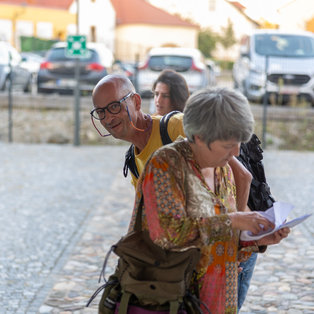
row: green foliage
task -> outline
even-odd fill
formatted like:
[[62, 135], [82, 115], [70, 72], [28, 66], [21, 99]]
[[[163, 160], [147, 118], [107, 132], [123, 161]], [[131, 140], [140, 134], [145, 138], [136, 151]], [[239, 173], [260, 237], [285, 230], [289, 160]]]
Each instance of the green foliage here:
[[42, 51], [49, 50], [52, 45], [58, 41], [56, 40], [49, 40], [33, 37], [26, 36], [22, 36], [20, 37], [21, 45], [21, 50], [22, 52], [35, 51]]
[[223, 60], [218, 60], [216, 61], [219, 66], [220, 66], [221, 70], [232, 70], [234, 62], [233, 61]]
[[[209, 28], [204, 29], [199, 32], [198, 39], [198, 47], [202, 52], [205, 58], [213, 58], [212, 53], [216, 48], [216, 44], [219, 43], [226, 49], [231, 48], [237, 41], [234, 33], [232, 21], [228, 20], [228, 25], [222, 28], [221, 34], [216, 33]], [[233, 64], [224, 64], [221, 66], [225, 69], [231, 69]]]
[[228, 24], [227, 26], [222, 28], [222, 34], [219, 38], [219, 41], [224, 48], [227, 49], [232, 47], [237, 41], [236, 41], [232, 23], [229, 18], [228, 20]]
[[218, 35], [209, 28], [207, 28], [200, 31], [198, 37], [198, 46], [201, 51], [205, 57], [206, 58], [211, 58], [212, 56], [212, 52], [215, 50], [217, 41], [218, 39]]

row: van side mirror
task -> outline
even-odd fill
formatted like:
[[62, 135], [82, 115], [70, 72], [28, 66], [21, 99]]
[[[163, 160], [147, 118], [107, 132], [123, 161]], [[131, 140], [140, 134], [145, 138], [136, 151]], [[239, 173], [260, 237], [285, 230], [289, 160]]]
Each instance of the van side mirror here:
[[250, 57], [249, 53], [247, 49], [244, 49], [247, 47], [241, 46], [240, 49], [240, 54], [241, 58], [245, 58], [245, 57], [249, 59]]
[[249, 58], [249, 54], [247, 53], [241, 53], [241, 57], [244, 58], [244, 57]]

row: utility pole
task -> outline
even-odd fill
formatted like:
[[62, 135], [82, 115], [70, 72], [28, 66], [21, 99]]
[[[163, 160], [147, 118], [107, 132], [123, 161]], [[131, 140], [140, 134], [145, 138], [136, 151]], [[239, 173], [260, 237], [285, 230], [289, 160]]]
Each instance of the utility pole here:
[[[74, 117], [75, 121], [74, 140], [74, 145], [79, 147], [80, 143], [80, 88], [79, 84], [80, 68], [80, 58], [76, 55], [75, 61], [76, 65], [75, 70], [75, 78], [76, 82], [75, 91], [75, 96]], [[78, 37], [79, 33], [79, 0], [76, 0], [77, 9], [76, 16], [76, 34]]]
[[10, 143], [13, 142], [13, 134], [12, 136], [13, 122], [12, 115], [13, 111], [12, 92], [12, 78], [13, 80], [12, 73], [12, 57], [10, 51], [9, 54], [9, 69], [8, 94], [8, 140]]

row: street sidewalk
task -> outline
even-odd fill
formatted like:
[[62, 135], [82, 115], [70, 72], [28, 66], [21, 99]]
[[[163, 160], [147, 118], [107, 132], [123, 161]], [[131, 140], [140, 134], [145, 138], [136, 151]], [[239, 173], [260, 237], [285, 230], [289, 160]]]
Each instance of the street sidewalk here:
[[[104, 256], [110, 247], [126, 229], [132, 205], [133, 196], [130, 190], [128, 181], [118, 175], [109, 198], [105, 199], [103, 206], [99, 208], [88, 224], [86, 231], [63, 269], [56, 278], [56, 283], [47, 298], [44, 305], [40, 308], [40, 313], [59, 313], [66, 311], [77, 313], [96, 313], [100, 296], [96, 298], [89, 309], [84, 308], [85, 303], [98, 286], [97, 282]], [[246, 301], [240, 312], [244, 314], [252, 313], [301, 314], [314, 313], [314, 243], [312, 230], [305, 229], [303, 224], [292, 229], [290, 236], [278, 245], [269, 247], [265, 254], [260, 254]], [[292, 180], [301, 180], [301, 174], [286, 178], [289, 171], [283, 170], [291, 166], [290, 161], [297, 157], [303, 165], [300, 153], [288, 152], [265, 152], [266, 169], [270, 179], [274, 184], [274, 189], [278, 189], [277, 174], [281, 175], [286, 185], [279, 188], [289, 194], [293, 185], [286, 184]], [[302, 155], [307, 161], [307, 166], [313, 166], [314, 154], [306, 153]], [[313, 195], [308, 195], [308, 204], [314, 206]], [[297, 190], [292, 195], [300, 195]], [[113, 271], [108, 267], [108, 275]], [[116, 209], [113, 214], [111, 211], [112, 207]], [[299, 181], [300, 190], [302, 188], [301, 181]]]
[[[30, 314], [41, 313], [96, 313], [100, 295], [94, 301], [89, 308], [85, 308], [87, 301], [99, 286], [98, 279], [105, 255], [109, 249], [127, 230], [134, 199], [134, 190], [130, 183], [129, 178], [125, 179], [122, 174], [123, 159], [127, 146], [88, 146], [75, 147], [68, 145], [33, 145], [0, 143], [0, 288], [1, 314], [24, 313]], [[290, 236], [279, 244], [268, 248], [265, 254], [260, 254], [247, 297], [241, 313], [268, 314], [305, 314], [314, 313], [314, 226], [312, 217], [306, 221], [292, 229]], [[266, 151], [264, 162], [268, 179], [276, 200], [285, 201], [295, 205], [291, 218], [313, 212], [314, 199], [313, 186], [314, 152], [304, 152]], [[113, 254], [106, 272], [109, 274], [114, 270], [115, 260]]]

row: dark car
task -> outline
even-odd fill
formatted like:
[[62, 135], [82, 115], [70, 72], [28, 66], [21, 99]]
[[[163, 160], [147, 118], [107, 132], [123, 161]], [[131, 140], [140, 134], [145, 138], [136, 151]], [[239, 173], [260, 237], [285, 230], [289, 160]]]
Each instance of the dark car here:
[[[56, 44], [48, 51], [44, 60], [41, 64], [37, 77], [37, 89], [38, 93], [50, 93], [54, 92], [63, 93], [72, 93], [76, 85], [75, 75], [76, 61], [75, 59], [67, 55], [67, 46], [65, 42], [61, 42]], [[99, 80], [109, 73], [108, 72], [112, 65], [113, 60], [113, 56], [110, 50], [101, 44], [91, 43], [87, 43], [87, 53], [79, 62], [79, 87], [82, 92], [91, 92]]]
[[32, 84], [32, 76], [31, 72], [24, 68], [22, 58], [19, 52], [12, 46], [8, 43], [0, 40], [0, 91], [8, 90], [10, 81], [10, 74], [11, 72], [12, 87], [14, 88], [21, 89], [25, 92], [30, 92]]

